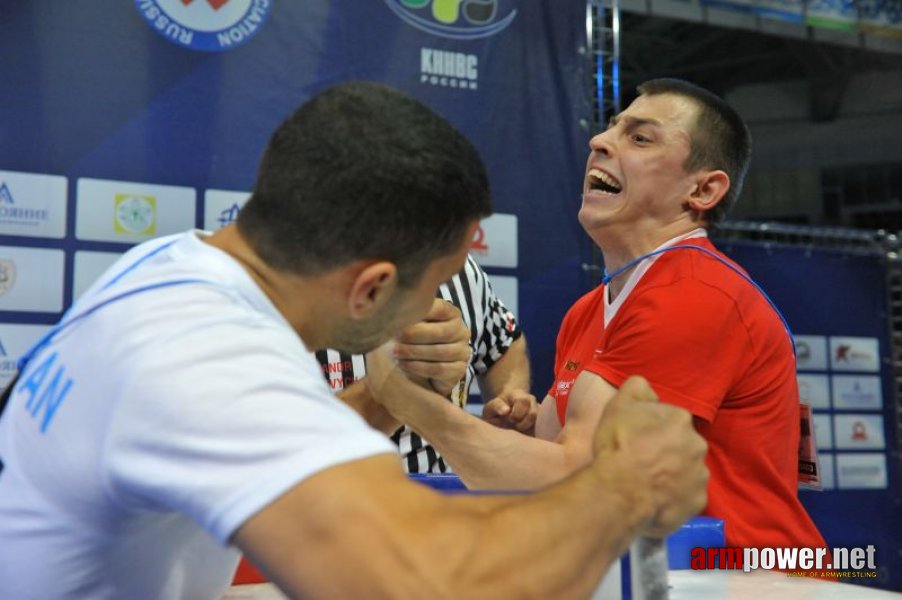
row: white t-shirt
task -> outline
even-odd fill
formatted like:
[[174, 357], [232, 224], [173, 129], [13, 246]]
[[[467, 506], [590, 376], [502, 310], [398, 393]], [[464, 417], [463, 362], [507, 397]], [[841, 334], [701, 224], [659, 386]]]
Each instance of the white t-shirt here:
[[244, 521], [305, 478], [336, 464], [396, 450], [385, 436], [369, 428], [358, 415], [333, 396], [313, 355], [240, 265], [224, 253], [200, 241], [201, 231], [146, 242], [126, 254], [69, 310], [62, 322], [73, 322], [33, 355], [23, 370], [0, 423], [0, 599], [219, 598], [230, 583], [239, 554], [227, 541]]

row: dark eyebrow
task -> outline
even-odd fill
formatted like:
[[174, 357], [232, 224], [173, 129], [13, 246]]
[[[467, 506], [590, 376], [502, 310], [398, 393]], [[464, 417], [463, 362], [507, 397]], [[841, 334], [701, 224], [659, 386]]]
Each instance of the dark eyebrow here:
[[608, 128], [611, 128], [617, 125], [621, 119], [625, 119], [627, 122], [627, 129], [633, 129], [643, 125], [660, 126], [661, 122], [655, 119], [634, 117], [632, 116], [614, 115], [609, 121]]

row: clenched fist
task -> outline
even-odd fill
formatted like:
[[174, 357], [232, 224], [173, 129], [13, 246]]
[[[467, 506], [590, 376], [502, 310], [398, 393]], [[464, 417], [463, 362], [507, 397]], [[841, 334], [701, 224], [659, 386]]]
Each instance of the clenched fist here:
[[448, 396], [454, 388], [464, 377], [471, 357], [470, 338], [470, 331], [464, 323], [459, 309], [447, 301], [436, 298], [424, 320], [406, 328], [397, 336], [393, 349], [393, 355], [402, 371], [416, 381], [429, 387], [443, 396]]

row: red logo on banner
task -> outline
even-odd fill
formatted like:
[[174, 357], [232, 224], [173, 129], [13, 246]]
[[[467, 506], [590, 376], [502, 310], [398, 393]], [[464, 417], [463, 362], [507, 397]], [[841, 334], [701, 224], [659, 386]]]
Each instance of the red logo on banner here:
[[859, 441], [867, 441], [868, 437], [865, 425], [862, 421], [857, 421], [853, 424], [852, 433], [852, 440]]
[[475, 233], [471, 248], [472, 249], [483, 254], [487, 253], [489, 249], [488, 245], [485, 242], [485, 233], [481, 225], [479, 225]]
[[[215, 10], [219, 10], [223, 6], [231, 0], [206, 0], [209, 5]], [[187, 6], [193, 3], [195, 0], [181, 0], [184, 5]]]
[[841, 362], [839, 361], [849, 362], [850, 358], [850, 354], [851, 348], [849, 345], [841, 345], [836, 348], [836, 362]]

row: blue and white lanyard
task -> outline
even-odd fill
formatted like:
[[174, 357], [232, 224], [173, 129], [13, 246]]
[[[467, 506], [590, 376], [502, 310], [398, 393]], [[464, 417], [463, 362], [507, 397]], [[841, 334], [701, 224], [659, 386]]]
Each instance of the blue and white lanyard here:
[[780, 319], [789, 337], [794, 356], [796, 352], [794, 339], [788, 324], [781, 312], [763, 289], [752, 279], [732, 264], [708, 249], [693, 245], [677, 245], [656, 250], [641, 256], [631, 261], [622, 267], [609, 274], [605, 267], [602, 279], [602, 283], [607, 286], [612, 280], [631, 268], [643, 261], [649, 258], [669, 251], [687, 249], [693, 249], [704, 253], [718, 261], [730, 269], [752, 285], [764, 298]]

